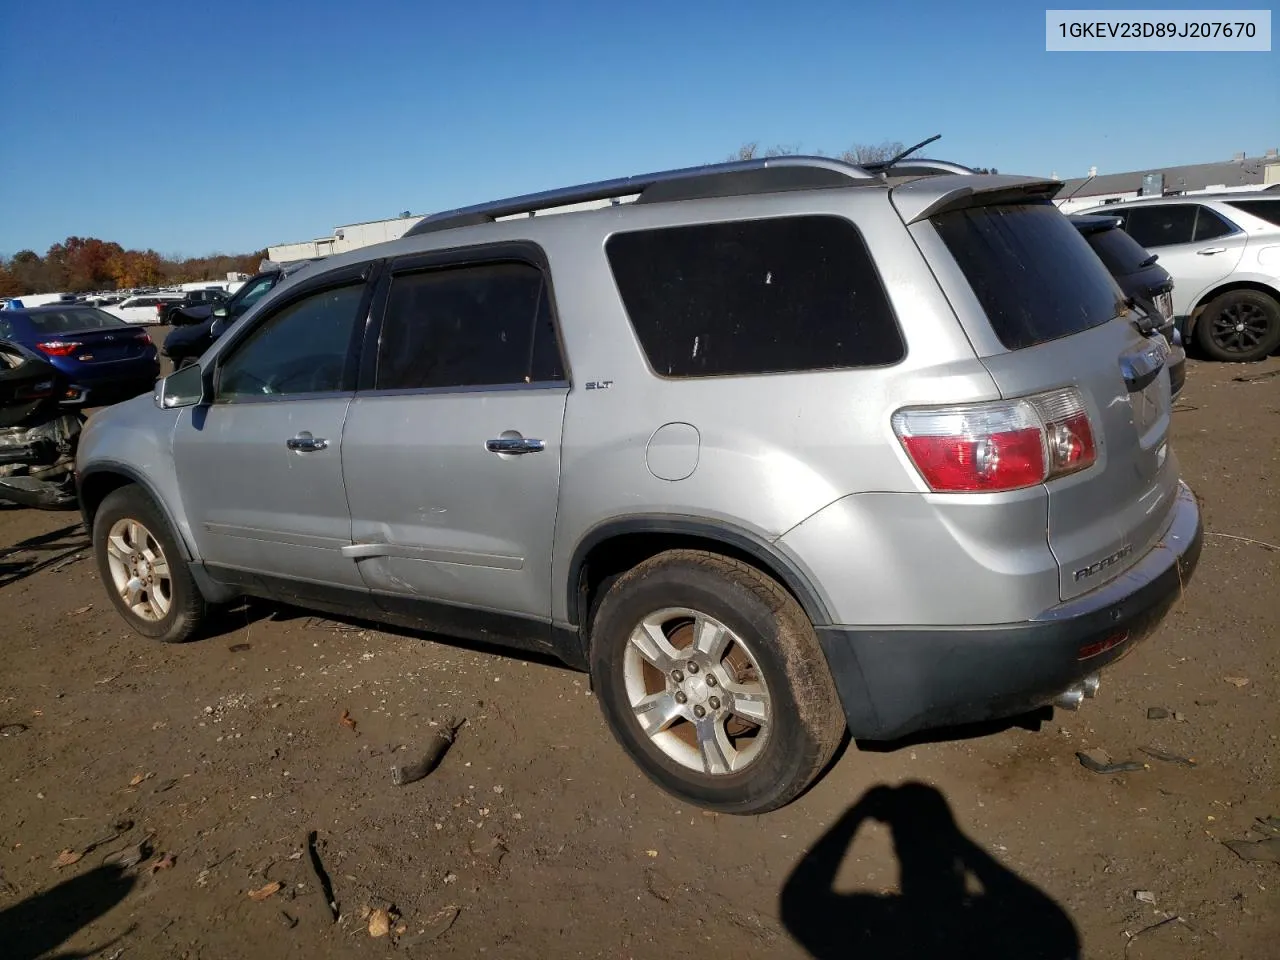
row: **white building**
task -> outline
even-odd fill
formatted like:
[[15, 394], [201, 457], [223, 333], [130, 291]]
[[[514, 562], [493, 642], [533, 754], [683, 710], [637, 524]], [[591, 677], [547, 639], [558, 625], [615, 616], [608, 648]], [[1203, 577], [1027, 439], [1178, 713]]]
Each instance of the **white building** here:
[[312, 240], [281, 244], [268, 247], [268, 259], [277, 263], [322, 257], [400, 238], [411, 227], [420, 220], [422, 216], [410, 216], [401, 218], [373, 221], [337, 227], [331, 236], [323, 237]]
[[1231, 161], [1101, 175], [1092, 170], [1090, 176], [1066, 180], [1054, 201], [1065, 214], [1090, 207], [1132, 199], [1142, 196], [1163, 196], [1187, 194], [1255, 191], [1280, 181], [1280, 154], [1273, 148], [1260, 158], [1248, 158], [1241, 152]]
[[[367, 222], [337, 227], [332, 235], [311, 240], [274, 245], [267, 248], [269, 263], [281, 263], [327, 256], [375, 244], [398, 239], [422, 219], [424, 214], [407, 217]], [[595, 209], [635, 200], [634, 195], [616, 198], [563, 205], [526, 214], [518, 214], [497, 219], [512, 219], [516, 217], [567, 213]]]

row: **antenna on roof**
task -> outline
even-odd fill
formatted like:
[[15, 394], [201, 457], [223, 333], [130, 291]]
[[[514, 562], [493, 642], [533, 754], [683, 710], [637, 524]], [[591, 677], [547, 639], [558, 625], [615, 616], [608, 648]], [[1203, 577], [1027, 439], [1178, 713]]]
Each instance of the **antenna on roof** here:
[[914, 152], [941, 138], [941, 134], [937, 134], [926, 139], [902, 151], [884, 163], [885, 168], [891, 167]]
[[1090, 174], [1066, 197], [1054, 201], [1056, 205], [1061, 205], [1069, 201], [1086, 185], [1096, 178], [1096, 167], [1091, 167]]

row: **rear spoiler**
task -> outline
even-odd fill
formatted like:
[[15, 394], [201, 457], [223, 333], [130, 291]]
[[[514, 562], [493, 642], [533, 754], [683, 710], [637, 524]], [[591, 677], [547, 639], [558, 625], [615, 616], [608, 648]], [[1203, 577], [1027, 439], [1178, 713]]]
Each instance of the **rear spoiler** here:
[[1020, 176], [979, 174], [971, 175], [956, 174], [932, 176], [906, 182], [893, 187], [891, 194], [892, 202], [905, 223], [912, 224], [951, 210], [1005, 203], [1049, 201], [1059, 192], [1063, 185], [1060, 181]]

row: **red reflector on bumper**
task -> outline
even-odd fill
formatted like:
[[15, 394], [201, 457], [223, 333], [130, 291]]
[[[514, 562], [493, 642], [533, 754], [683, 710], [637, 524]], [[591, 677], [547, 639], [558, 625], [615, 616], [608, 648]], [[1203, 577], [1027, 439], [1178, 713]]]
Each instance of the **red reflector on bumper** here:
[[1078, 650], [1077, 660], [1085, 660], [1106, 652], [1123, 643], [1130, 637], [1127, 630], [1112, 634], [1100, 640], [1081, 646]]

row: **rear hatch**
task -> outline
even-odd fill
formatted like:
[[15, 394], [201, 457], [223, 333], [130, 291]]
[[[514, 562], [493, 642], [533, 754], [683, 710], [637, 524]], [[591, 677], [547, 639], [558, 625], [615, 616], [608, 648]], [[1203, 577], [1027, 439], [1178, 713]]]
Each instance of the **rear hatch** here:
[[1066, 601], [1118, 576], [1147, 553], [1167, 528], [1178, 487], [1178, 470], [1168, 445], [1171, 410], [1170, 378], [1164, 364], [1170, 349], [1162, 336], [1140, 332], [1146, 318], [1134, 313], [1103, 263], [1071, 223], [1043, 198], [1011, 203], [1008, 191], [992, 195], [993, 203], [984, 204], [981, 192], [970, 190], [968, 196], [952, 204], [936, 204], [912, 231], [932, 229], [943, 244], [922, 245], [935, 261], [949, 253], [955, 264], [934, 263], [941, 275], [958, 267], [969, 290], [961, 291], [955, 280], [947, 291], [1003, 398], [1025, 397], [1062, 387], [1077, 389], [1088, 414], [1097, 460], [1084, 470], [1045, 482], [1048, 500], [1047, 539], [1059, 567], [1061, 597]]

